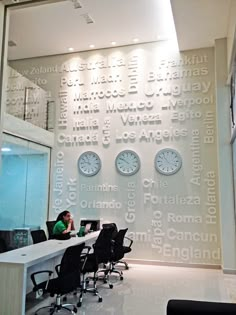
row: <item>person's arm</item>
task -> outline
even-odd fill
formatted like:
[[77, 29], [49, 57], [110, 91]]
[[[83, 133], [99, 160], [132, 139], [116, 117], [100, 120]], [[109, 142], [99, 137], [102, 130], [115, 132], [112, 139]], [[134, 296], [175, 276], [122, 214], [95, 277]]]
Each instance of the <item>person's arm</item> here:
[[73, 219], [71, 219], [72, 223], [71, 221], [71, 230], [75, 230], [74, 223]]
[[64, 234], [68, 233], [72, 230], [72, 226], [73, 220], [70, 220], [68, 224], [67, 229], [66, 229], [61, 233]]

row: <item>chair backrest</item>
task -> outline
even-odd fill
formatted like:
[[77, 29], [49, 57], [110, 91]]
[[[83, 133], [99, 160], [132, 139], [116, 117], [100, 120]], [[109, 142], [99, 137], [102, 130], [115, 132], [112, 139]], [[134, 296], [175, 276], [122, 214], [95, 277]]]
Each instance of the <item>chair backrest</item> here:
[[60, 266], [59, 277], [64, 276], [80, 269], [81, 254], [84, 248], [85, 244], [86, 243], [81, 243], [81, 244], [68, 247], [65, 252], [62, 258]]
[[0, 253], [6, 252], [7, 250], [7, 246], [5, 240], [2, 238], [0, 238]]
[[112, 238], [113, 240], [116, 236], [118, 232], [118, 229], [116, 223], [106, 223], [102, 225], [103, 229], [109, 228], [110, 229], [111, 227], [112, 231]]
[[54, 226], [56, 222], [56, 220], [52, 221], [46, 221], [46, 223], [48, 231], [48, 237], [49, 239], [53, 239], [54, 238], [53, 231]]
[[113, 235], [114, 228], [112, 225], [111, 227], [107, 227], [102, 229], [99, 234], [97, 239], [94, 245], [94, 253], [98, 264], [99, 263], [106, 263], [109, 261], [110, 261], [112, 253], [112, 233]]
[[115, 238], [114, 239], [114, 243], [113, 260], [116, 261], [122, 259], [124, 256], [124, 245], [123, 247], [125, 235], [128, 230], [128, 228], [125, 229], [120, 229]]
[[46, 290], [52, 294], [58, 294], [62, 295], [71, 292], [79, 287], [81, 282], [80, 277], [80, 271], [81, 253], [86, 243], [83, 243], [78, 245], [72, 246], [67, 248], [62, 258], [58, 275], [58, 277], [51, 280], [50, 281]]
[[40, 229], [41, 230], [35, 230], [31, 231], [32, 241], [33, 239], [33, 244], [34, 244], [46, 241], [47, 239], [46, 235], [44, 230]]

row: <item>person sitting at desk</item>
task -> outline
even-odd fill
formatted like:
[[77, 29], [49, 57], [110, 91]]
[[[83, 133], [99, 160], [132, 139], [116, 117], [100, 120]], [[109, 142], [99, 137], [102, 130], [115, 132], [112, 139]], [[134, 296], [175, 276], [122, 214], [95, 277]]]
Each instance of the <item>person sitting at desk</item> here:
[[56, 238], [60, 238], [60, 235], [62, 239], [65, 238], [66, 240], [66, 236], [70, 237], [70, 232], [73, 230], [75, 230], [74, 225], [73, 219], [71, 218], [71, 214], [69, 211], [65, 210], [59, 214], [56, 220], [56, 224], [54, 226], [53, 230], [53, 234], [55, 237]]

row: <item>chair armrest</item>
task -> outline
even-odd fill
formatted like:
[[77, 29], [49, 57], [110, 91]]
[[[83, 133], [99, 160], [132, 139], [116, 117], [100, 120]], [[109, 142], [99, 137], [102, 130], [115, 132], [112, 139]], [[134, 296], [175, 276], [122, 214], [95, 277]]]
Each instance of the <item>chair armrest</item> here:
[[86, 250], [88, 254], [91, 249], [91, 246], [86, 246], [88, 245], [84, 246], [82, 253], [85, 249]]
[[55, 271], [56, 269], [57, 276], [59, 276], [60, 268], [61, 264], [59, 264], [55, 266]]
[[133, 243], [133, 240], [128, 237], [125, 236], [124, 238], [128, 240], [130, 243], [128, 246], [129, 247], [131, 247]]
[[83, 249], [80, 258], [81, 256], [81, 262], [82, 262], [81, 266], [81, 270], [83, 271], [87, 260], [87, 258], [91, 249], [91, 246], [84, 246], [84, 248]]
[[80, 257], [82, 258], [86, 257], [89, 253], [91, 249], [91, 246], [84, 246], [84, 248], [83, 249]]
[[34, 290], [37, 290], [39, 285], [39, 283], [36, 283], [36, 281], [35, 276], [40, 274], [47, 273], [48, 273], [48, 279], [47, 284], [50, 278], [53, 273], [53, 271], [49, 270], [43, 270], [41, 271], [35, 272], [30, 275], [32, 276], [30, 276], [34, 286], [35, 287]]

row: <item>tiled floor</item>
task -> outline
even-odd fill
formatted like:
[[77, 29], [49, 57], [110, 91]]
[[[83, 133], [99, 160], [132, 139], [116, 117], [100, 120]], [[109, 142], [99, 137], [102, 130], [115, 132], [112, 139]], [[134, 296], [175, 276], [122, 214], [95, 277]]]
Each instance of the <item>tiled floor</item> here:
[[[88, 293], [85, 296], [82, 307], [78, 309], [78, 314], [87, 315], [165, 315], [167, 302], [169, 299], [176, 298], [216, 301], [236, 302], [236, 275], [224, 275], [221, 270], [202, 269], [169, 267], [144, 265], [130, 265], [130, 269], [124, 272], [124, 280], [119, 282], [115, 277], [111, 279], [114, 284], [114, 289], [109, 289], [108, 285], [102, 283], [98, 283], [99, 292], [103, 298], [103, 303], [98, 303], [96, 297]], [[48, 298], [34, 305], [35, 301], [31, 300], [27, 305], [27, 310], [26, 315], [34, 314], [34, 310], [41, 306], [50, 304], [53, 298]], [[76, 302], [76, 298], [71, 294], [68, 299], [68, 302]], [[39, 312], [38, 315], [49, 314], [49, 312]], [[59, 314], [70, 314], [61, 312]]]

